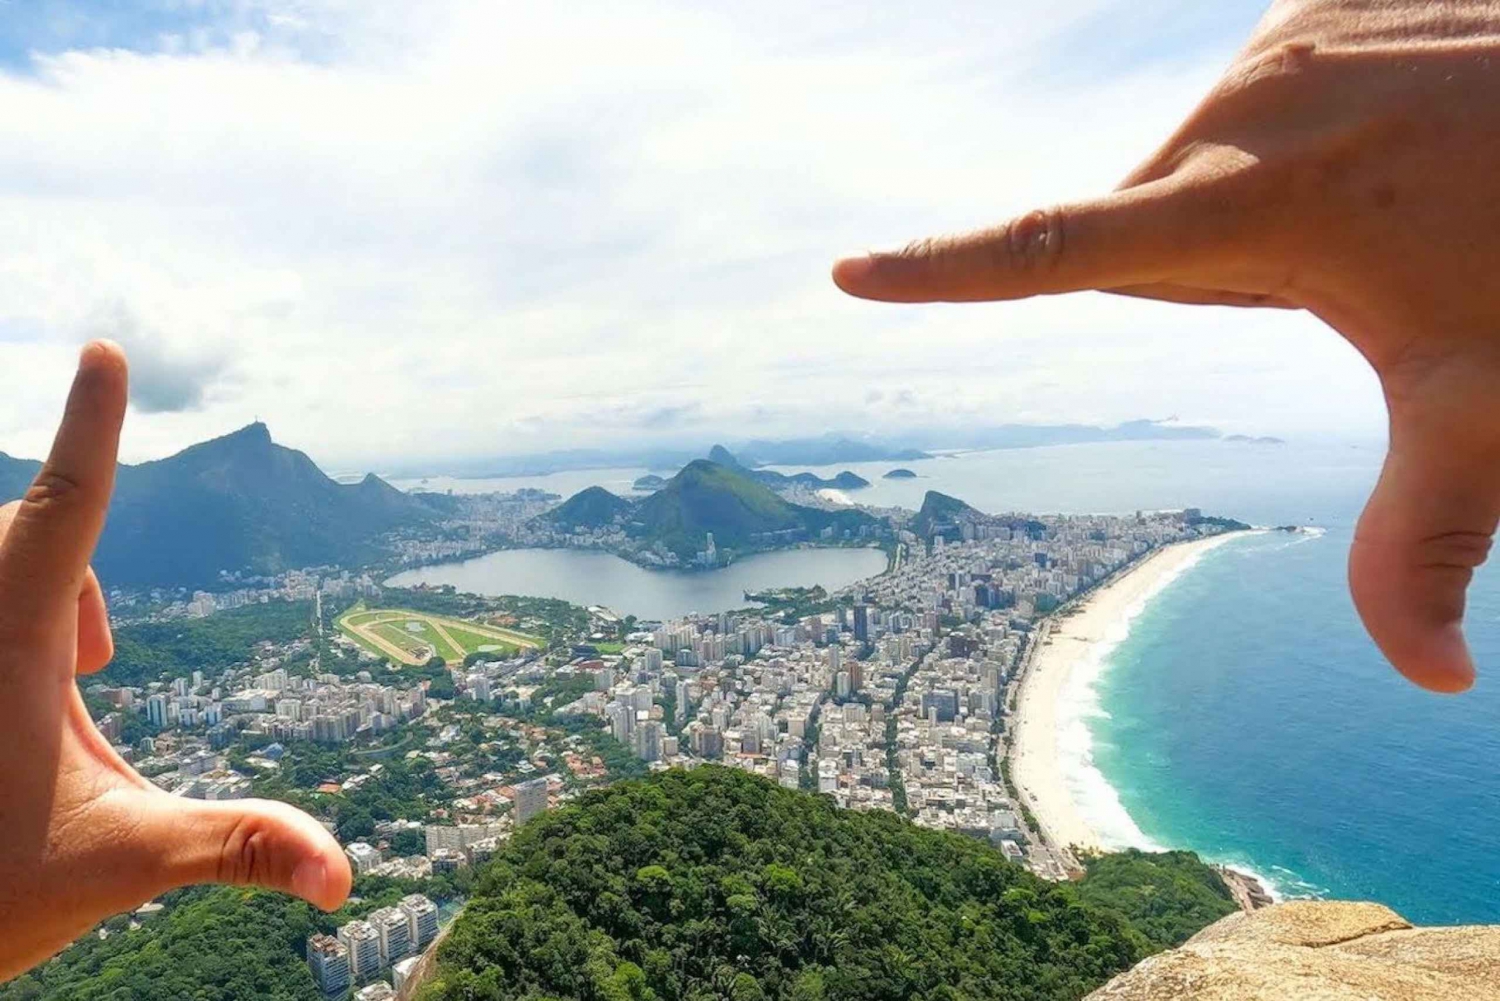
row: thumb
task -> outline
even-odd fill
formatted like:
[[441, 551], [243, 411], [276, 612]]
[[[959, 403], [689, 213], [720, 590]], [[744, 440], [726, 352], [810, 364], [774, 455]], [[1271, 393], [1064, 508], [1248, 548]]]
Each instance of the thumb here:
[[146, 837], [165, 849], [163, 877], [173, 886], [212, 883], [257, 886], [293, 894], [327, 911], [335, 910], [348, 897], [352, 880], [348, 862], [334, 838], [312, 817], [284, 803], [261, 800], [211, 802], [153, 796], [155, 808], [145, 827]]
[[1500, 515], [1500, 466], [1494, 449], [1482, 447], [1469, 434], [1445, 421], [1433, 424], [1404, 418], [1394, 409], [1391, 448], [1374, 494], [1359, 521], [1349, 560], [1350, 586], [1355, 605], [1369, 633], [1392, 664], [1414, 683], [1433, 691], [1451, 693], [1467, 690], [1473, 683], [1475, 669], [1461, 629], [1467, 588], [1475, 568], [1485, 561]]

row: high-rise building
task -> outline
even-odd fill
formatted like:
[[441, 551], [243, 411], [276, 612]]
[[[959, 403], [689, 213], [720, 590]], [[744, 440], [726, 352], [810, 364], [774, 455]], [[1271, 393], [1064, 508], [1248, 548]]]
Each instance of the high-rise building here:
[[662, 738], [666, 735], [662, 723], [652, 720], [648, 720], [637, 727], [633, 737], [635, 754], [644, 761], [651, 762], [662, 760]]
[[545, 778], [536, 778], [515, 785], [515, 814], [517, 823], [523, 823], [546, 810], [548, 805], [548, 784]]
[[162, 728], [167, 727], [169, 697], [162, 693], [157, 693], [147, 698], [147, 718], [151, 725]]
[[411, 956], [393, 965], [392, 972], [392, 984], [398, 995], [415, 971], [421, 957], [417, 956]]
[[611, 702], [606, 707], [605, 713], [610, 725], [611, 735], [622, 744], [627, 744], [634, 726], [635, 712], [631, 706], [618, 702]]
[[98, 729], [103, 737], [112, 743], [117, 742], [120, 738], [122, 730], [120, 713], [112, 712], [107, 714], [97, 722]]
[[339, 942], [347, 949], [350, 975], [355, 982], [363, 982], [377, 975], [382, 965], [379, 933], [365, 920], [354, 920], [340, 927], [337, 932]]
[[922, 695], [921, 705], [923, 715], [941, 722], [950, 722], [954, 720], [957, 714], [958, 706], [958, 697], [956, 691], [949, 689], [936, 689]]
[[490, 702], [492, 697], [491, 680], [482, 673], [477, 673], [470, 676], [468, 680], [469, 690], [473, 699], [478, 702]]
[[371, 912], [366, 919], [377, 933], [382, 966], [388, 966], [411, 953], [410, 923], [407, 914], [399, 907], [384, 907]]
[[308, 939], [306, 950], [307, 962], [314, 978], [323, 993], [330, 996], [342, 994], [351, 984], [351, 973], [348, 948], [335, 937], [316, 933]]
[[855, 639], [860, 642], [867, 642], [869, 638], [869, 608], [864, 604], [855, 605], [853, 630]]
[[422, 950], [436, 938], [439, 928], [437, 908], [433, 902], [424, 895], [412, 894], [403, 898], [398, 906], [408, 919], [409, 938], [414, 950]]
[[378, 848], [362, 841], [349, 844], [345, 848], [345, 853], [351, 864], [354, 874], [359, 875], [365, 874], [383, 861], [382, 853]]

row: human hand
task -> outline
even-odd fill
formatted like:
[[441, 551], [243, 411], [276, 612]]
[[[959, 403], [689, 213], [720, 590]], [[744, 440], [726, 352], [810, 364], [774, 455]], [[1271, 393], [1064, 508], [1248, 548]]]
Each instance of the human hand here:
[[105, 521], [127, 396], [125, 359], [116, 346], [99, 342], [86, 347], [51, 454], [25, 498], [0, 510], [0, 703], [6, 707], [6, 724], [0, 727], [0, 827], [7, 843], [0, 855], [0, 982], [48, 958], [106, 916], [124, 912], [174, 887], [201, 882], [254, 884], [292, 892], [327, 910], [346, 899], [352, 876], [336, 841], [315, 820], [285, 804], [252, 800], [206, 802], [173, 797], [145, 780], [118, 756], [94, 726], [82, 701], [74, 674], [98, 671], [114, 654], [105, 603], [88, 564]]
[[970, 235], [918, 241], [902, 250], [846, 259], [834, 265], [834, 281], [853, 296], [897, 302], [1005, 300], [1091, 289], [1191, 304], [1307, 308], [1338, 330], [1370, 361], [1381, 381], [1390, 416], [1389, 451], [1378, 485], [1359, 522], [1348, 562], [1354, 602], [1371, 636], [1398, 670], [1424, 688], [1453, 693], [1470, 687], [1475, 670], [1461, 630], [1467, 585], [1488, 552], [1500, 509], [1500, 3], [1484, 0], [1278, 0], [1225, 76], [1174, 136], [1112, 195], [1040, 211]]

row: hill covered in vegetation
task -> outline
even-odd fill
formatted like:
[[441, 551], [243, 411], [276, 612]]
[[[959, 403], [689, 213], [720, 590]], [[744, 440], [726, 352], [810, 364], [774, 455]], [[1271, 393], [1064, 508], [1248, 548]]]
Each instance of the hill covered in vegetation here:
[[833, 528], [836, 536], [878, 523], [873, 517], [854, 509], [830, 511], [789, 503], [765, 485], [750, 478], [735, 468], [706, 460], [696, 460], [685, 467], [660, 490], [640, 502], [631, 516], [630, 533], [651, 544], [660, 543], [686, 560], [704, 546], [706, 534], [713, 533], [718, 548], [750, 550], [814, 539], [826, 528]]
[[321, 1001], [322, 997], [301, 956], [307, 936], [321, 929], [310, 905], [276, 894], [240, 888], [197, 888], [170, 894], [167, 913], [146, 920], [140, 928], [127, 930], [125, 917], [107, 923], [108, 937], [86, 936], [56, 959], [0, 987], [0, 1001], [298, 1001]]
[[[383, 557], [380, 537], [395, 530], [425, 528], [438, 520], [454, 501], [442, 495], [406, 495], [373, 475], [356, 484], [341, 484], [327, 477], [305, 453], [274, 444], [265, 425], [256, 423], [161, 460], [119, 467], [109, 518], [93, 563], [107, 585], [208, 586], [225, 570], [270, 575], [294, 568], [327, 564], [354, 566]], [[22, 495], [38, 467], [37, 463], [0, 456], [0, 504]]]
[[1046, 884], [978, 840], [917, 827], [891, 813], [841, 811], [825, 798], [787, 790], [736, 770], [706, 766], [690, 771], [674, 770], [586, 794], [577, 804], [540, 817], [521, 830], [483, 874], [462, 918], [441, 950], [438, 969], [419, 994], [421, 1001], [507, 1001], [524, 998], [631, 999], [728, 999], [732, 1001], [915, 998], [1074, 1001], [1145, 956], [1180, 941], [1183, 931], [1233, 910], [1232, 902], [1203, 911], [1202, 889], [1218, 877], [1191, 856], [1173, 857], [1162, 867], [1153, 856], [1137, 855], [1107, 867], [1109, 879], [1075, 886]]
[[538, 516], [538, 521], [569, 531], [607, 527], [630, 512], [634, 505], [629, 501], [619, 497], [601, 486], [591, 486], [575, 494], [562, 504]]

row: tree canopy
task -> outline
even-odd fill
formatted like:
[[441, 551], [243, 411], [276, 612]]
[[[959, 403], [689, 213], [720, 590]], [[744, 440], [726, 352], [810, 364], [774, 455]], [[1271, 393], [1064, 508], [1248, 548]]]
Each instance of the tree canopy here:
[[[475, 893], [440, 953], [439, 973], [423, 988], [422, 1001], [509, 1001], [522, 998], [635, 999], [814, 999], [1003, 998], [1012, 1001], [1073, 1001], [1158, 948], [1170, 935], [1136, 928], [1120, 900], [1097, 905], [1072, 886], [1044, 883], [979, 840], [918, 827], [888, 812], [842, 812], [825, 798], [791, 791], [737, 770], [705, 766], [690, 771], [672, 770], [587, 793], [574, 805], [542, 816], [521, 829], [479, 879]], [[1153, 894], [1187, 919], [1194, 907], [1171, 902], [1182, 883], [1159, 879]], [[1201, 863], [1186, 855], [1172, 865], [1184, 875]], [[1188, 880], [1193, 901], [1204, 881]]]

